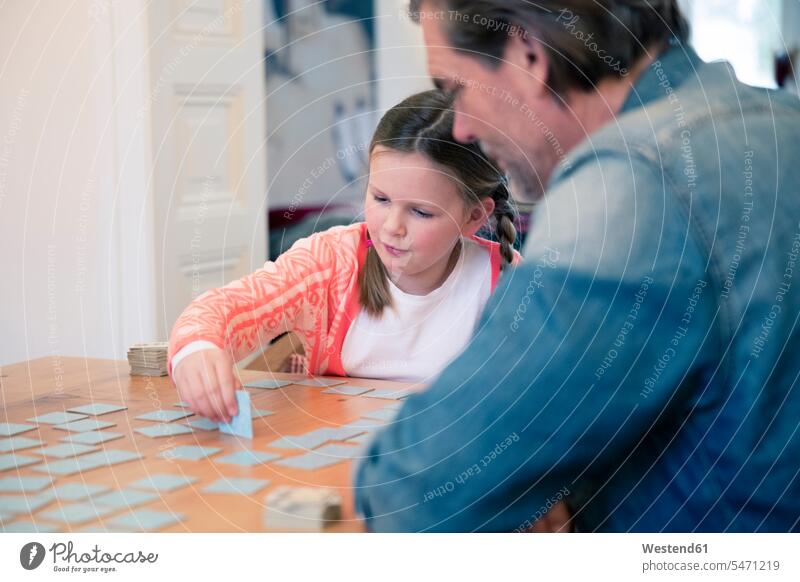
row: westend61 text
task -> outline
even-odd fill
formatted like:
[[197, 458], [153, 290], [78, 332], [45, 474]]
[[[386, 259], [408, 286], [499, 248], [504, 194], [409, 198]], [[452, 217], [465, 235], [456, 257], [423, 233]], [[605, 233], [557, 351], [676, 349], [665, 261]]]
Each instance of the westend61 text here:
[[708, 553], [707, 544], [701, 544], [678, 545], [664, 545], [642, 544], [643, 553]]

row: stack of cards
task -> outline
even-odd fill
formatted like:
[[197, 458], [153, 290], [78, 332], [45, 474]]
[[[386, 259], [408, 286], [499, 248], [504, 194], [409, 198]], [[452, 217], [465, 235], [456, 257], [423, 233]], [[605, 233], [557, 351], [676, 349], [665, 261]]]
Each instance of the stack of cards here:
[[280, 486], [266, 496], [265, 521], [266, 528], [281, 530], [322, 530], [327, 523], [341, 519], [341, 496], [333, 490], [322, 488]]
[[167, 375], [167, 356], [168, 342], [157, 342], [153, 343], [136, 344], [129, 349], [127, 355], [131, 371], [131, 375], [160, 376]]

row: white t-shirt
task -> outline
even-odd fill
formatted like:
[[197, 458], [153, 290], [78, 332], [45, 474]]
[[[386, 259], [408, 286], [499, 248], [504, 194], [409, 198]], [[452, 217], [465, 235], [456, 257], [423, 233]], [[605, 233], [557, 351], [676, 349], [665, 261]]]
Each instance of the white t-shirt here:
[[362, 309], [349, 328], [342, 347], [342, 366], [348, 376], [423, 383], [430, 382], [462, 351], [471, 337], [491, 292], [491, 266], [489, 249], [470, 239], [465, 238], [456, 264], [448, 278], [439, 288], [424, 296], [407, 294], [390, 282], [393, 306], [385, 309], [377, 320]]

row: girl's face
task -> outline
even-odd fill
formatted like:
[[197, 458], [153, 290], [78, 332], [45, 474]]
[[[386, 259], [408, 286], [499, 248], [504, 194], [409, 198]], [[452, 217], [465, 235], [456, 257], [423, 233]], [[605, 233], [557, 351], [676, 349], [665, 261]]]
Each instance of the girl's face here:
[[366, 223], [373, 245], [395, 284], [403, 291], [413, 294], [426, 294], [441, 285], [447, 274], [449, 260], [456, 245], [462, 236], [471, 236], [479, 229], [493, 210], [495, 204], [490, 198], [473, 207], [468, 207], [461, 195], [455, 178], [421, 154], [399, 152], [378, 146], [372, 151], [365, 206]]

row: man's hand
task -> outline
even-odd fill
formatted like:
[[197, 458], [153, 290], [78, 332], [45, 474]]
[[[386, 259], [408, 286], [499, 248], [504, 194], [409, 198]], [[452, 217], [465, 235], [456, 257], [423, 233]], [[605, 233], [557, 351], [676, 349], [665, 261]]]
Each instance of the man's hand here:
[[228, 422], [238, 411], [235, 393], [242, 386], [233, 370], [233, 359], [224, 349], [206, 349], [190, 354], [181, 361], [174, 372], [173, 377], [181, 399], [187, 402], [192, 411], [215, 422]]

